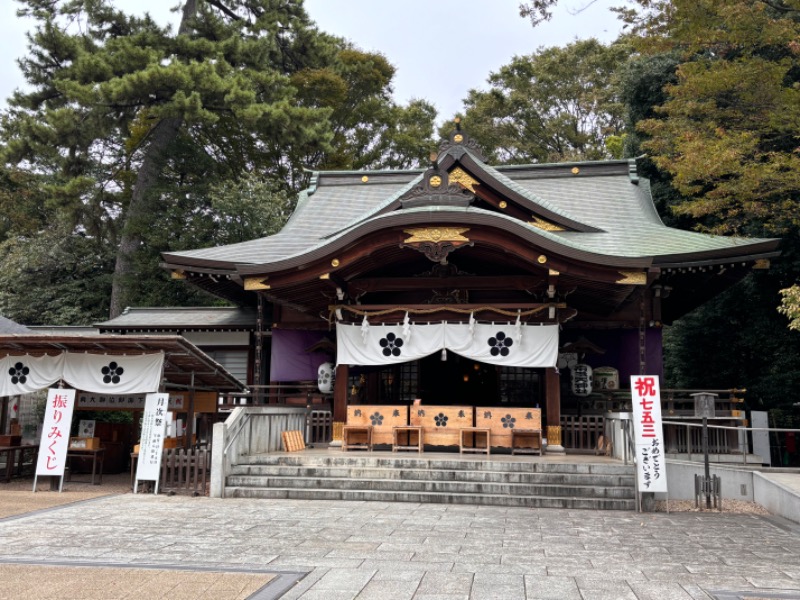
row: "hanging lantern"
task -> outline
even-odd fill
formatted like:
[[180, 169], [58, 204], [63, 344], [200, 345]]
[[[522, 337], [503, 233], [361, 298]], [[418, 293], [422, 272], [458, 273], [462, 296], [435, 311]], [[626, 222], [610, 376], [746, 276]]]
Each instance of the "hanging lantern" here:
[[334, 382], [334, 369], [333, 364], [329, 362], [325, 362], [320, 365], [318, 369], [318, 388], [321, 393], [325, 394], [329, 394], [333, 392]]
[[584, 364], [578, 364], [571, 370], [572, 376], [571, 382], [572, 386], [572, 393], [577, 396], [583, 397], [588, 396], [592, 393], [593, 379], [593, 372], [591, 366]]

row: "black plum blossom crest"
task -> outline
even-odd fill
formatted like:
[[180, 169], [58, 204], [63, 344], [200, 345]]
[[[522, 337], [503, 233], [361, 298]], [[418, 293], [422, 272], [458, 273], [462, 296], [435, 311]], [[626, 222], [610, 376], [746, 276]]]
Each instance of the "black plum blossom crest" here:
[[503, 423], [503, 427], [506, 428], [514, 428], [515, 426], [516, 418], [513, 417], [509, 414], [504, 417], [501, 418], [501, 422]]
[[434, 417], [436, 426], [439, 427], [445, 427], [447, 426], [448, 416], [442, 413], [440, 413]]
[[381, 426], [384, 419], [383, 415], [377, 412], [374, 413], [374, 414], [370, 416], [371, 424], [374, 426]]
[[18, 362], [13, 365], [9, 370], [9, 375], [10, 375], [12, 384], [16, 385], [19, 384], [25, 384], [27, 380], [27, 377], [30, 371], [29, 367], [25, 366], [22, 362]]
[[403, 339], [397, 336], [393, 333], [388, 333], [385, 338], [380, 338], [380, 345], [383, 349], [382, 352], [384, 356], [393, 356], [397, 357], [401, 355], [401, 348], [403, 345]]
[[116, 384], [120, 382], [120, 377], [124, 371], [123, 367], [113, 360], [108, 366], [102, 367], [101, 372], [103, 376], [103, 382], [107, 384], [111, 383]]
[[513, 345], [513, 340], [504, 333], [505, 332], [500, 331], [493, 337], [489, 337], [488, 344], [491, 348], [490, 352], [492, 356], [508, 356], [510, 352], [509, 348]]

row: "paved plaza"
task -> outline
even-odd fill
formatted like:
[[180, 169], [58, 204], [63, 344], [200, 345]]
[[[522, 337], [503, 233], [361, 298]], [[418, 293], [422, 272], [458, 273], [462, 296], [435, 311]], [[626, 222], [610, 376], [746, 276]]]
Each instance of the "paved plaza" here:
[[[401, 503], [227, 499], [134, 495], [128, 493], [87, 500], [0, 520], [0, 598], [248, 598], [397, 600], [514, 599], [583, 600], [627, 599], [652, 600], [800, 598], [800, 526], [778, 517], [710, 512], [649, 513], [510, 508]], [[71, 569], [80, 573], [80, 584], [62, 582]], [[35, 584], [23, 583], [20, 571], [32, 574]], [[210, 572], [218, 575], [203, 588], [198, 585]], [[155, 595], [167, 585], [170, 594]]]

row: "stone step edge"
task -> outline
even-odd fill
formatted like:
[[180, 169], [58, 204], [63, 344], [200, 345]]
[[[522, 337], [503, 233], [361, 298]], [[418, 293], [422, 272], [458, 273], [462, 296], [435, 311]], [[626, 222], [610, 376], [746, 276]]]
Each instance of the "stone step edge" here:
[[[502, 475], [506, 474], [539, 476], [543, 477], [554, 476], [564, 476], [578, 479], [591, 477], [595, 478], [600, 477], [630, 478], [632, 487], [636, 473], [609, 474], [605, 473], [544, 472], [532, 471], [533, 472], [519, 471], [487, 470], [472, 471], [484, 475]], [[302, 470], [323, 468], [328, 470], [341, 471], [342, 476], [318, 476], [319, 478], [342, 479], [352, 478], [350, 474], [353, 470], [365, 471], [369, 470], [382, 471], [387, 469], [377, 467], [297, 465], [271, 465], [247, 463], [240, 463], [233, 466], [232, 470], [238, 467], [245, 468], [255, 467], [268, 468], [290, 468]], [[429, 472], [433, 474], [460, 474], [467, 473], [471, 471], [459, 469], [437, 469], [401, 468], [393, 471], [408, 471]], [[291, 477], [293, 475], [247, 474], [258, 477]], [[445, 481], [465, 481], [453, 479]], [[243, 476], [244, 474], [230, 474]]]
[[[616, 486], [556, 484], [538, 484], [507, 482], [478, 482], [419, 480], [408, 480], [408, 482], [425, 483], [490, 485], [525, 486], [533, 486], [546, 488], [569, 487], [581, 490], [634, 489], [634, 485], [626, 486]], [[231, 475], [227, 477], [252, 477], [260, 479], [289, 479], [295, 481], [321, 481], [332, 483], [344, 480], [366, 484], [374, 482], [387, 484], [394, 483], [402, 483], [407, 480], [397, 479], [351, 478], [307, 477], [244, 475]], [[278, 488], [247, 485], [239, 485], [231, 487], [245, 487], [249, 489], [284, 489]], [[284, 488], [287, 489], [339, 489], [335, 488]], [[373, 491], [368, 488], [364, 488], [364, 491]], [[357, 488], [349, 491], [359, 491]]]
[[[632, 504], [635, 508], [635, 499], [621, 498], [588, 498], [576, 496], [517, 496], [505, 494], [476, 494], [433, 492], [413, 492], [370, 490], [345, 490], [322, 488], [313, 489], [297, 488], [269, 488], [226, 486], [225, 491], [227, 497], [229, 492], [234, 493], [239, 490], [250, 493], [281, 494], [289, 494], [299, 492], [321, 495], [333, 494], [348, 495], [370, 494], [377, 495], [408, 496], [439, 498], [444, 499], [461, 499], [465, 500], [479, 498], [486, 500], [509, 500], [554, 502], [563, 501], [602, 504], [610, 504], [615, 503]], [[425, 502], [425, 500], [413, 500], [410, 502]], [[388, 501], [405, 502], [402, 500], [386, 500]], [[446, 501], [445, 503], [457, 503], [450, 501]]]
[[456, 462], [465, 468], [449, 469], [461, 471], [468, 470], [484, 471], [481, 466], [490, 465], [501, 470], [517, 470], [522, 466], [546, 466], [547, 470], [535, 470], [529, 471], [539, 473], [568, 472], [579, 474], [592, 474], [592, 470], [596, 468], [601, 471], [610, 471], [617, 474], [634, 473], [634, 465], [599, 463], [548, 463], [537, 460], [529, 462], [508, 460], [504, 461], [495, 460], [485, 461], [472, 459], [458, 460], [462, 455], [454, 454], [454, 459], [420, 457], [407, 454], [395, 454], [388, 456], [375, 456], [365, 452], [361, 453], [354, 453], [338, 456], [304, 456], [288, 454], [274, 454], [242, 455], [240, 465], [269, 466], [275, 465], [290, 466], [320, 466], [324, 465], [335, 466], [349, 466], [343, 463], [362, 461], [366, 465], [376, 465], [380, 463], [380, 468], [395, 468], [394, 463], [408, 461], [418, 463], [420, 466], [404, 468], [431, 468], [438, 463], [451, 463]]

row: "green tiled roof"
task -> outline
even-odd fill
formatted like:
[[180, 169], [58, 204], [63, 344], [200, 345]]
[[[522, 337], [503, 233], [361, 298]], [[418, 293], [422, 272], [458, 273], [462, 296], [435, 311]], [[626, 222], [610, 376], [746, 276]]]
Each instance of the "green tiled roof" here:
[[[168, 262], [178, 265], [184, 259], [207, 262], [216, 266], [253, 265], [276, 263], [304, 255], [334, 243], [348, 232], [389, 220], [392, 215], [412, 215], [420, 210], [449, 216], [460, 211], [474, 222], [482, 217], [503, 227], [525, 233], [532, 243], [558, 244], [567, 249], [593, 256], [595, 261], [609, 263], [616, 259], [643, 259], [657, 264], [693, 260], [717, 254], [724, 256], [742, 255], [763, 250], [765, 244], [776, 240], [715, 236], [670, 228], [663, 224], [653, 205], [648, 180], [630, 176], [628, 161], [605, 161], [589, 163], [495, 167], [478, 164], [486, 176], [529, 201], [532, 212], [548, 213], [585, 226], [592, 231], [547, 232], [502, 214], [473, 207], [461, 208], [438, 206], [399, 209], [390, 213], [384, 212], [421, 181], [421, 171], [349, 172], [315, 172], [315, 186], [301, 194], [296, 211], [282, 231], [272, 236], [237, 244], [163, 255]], [[436, 217], [431, 215], [427, 221], [434, 222]], [[488, 180], [482, 184], [492, 186]]]

